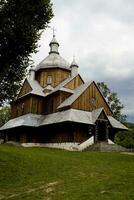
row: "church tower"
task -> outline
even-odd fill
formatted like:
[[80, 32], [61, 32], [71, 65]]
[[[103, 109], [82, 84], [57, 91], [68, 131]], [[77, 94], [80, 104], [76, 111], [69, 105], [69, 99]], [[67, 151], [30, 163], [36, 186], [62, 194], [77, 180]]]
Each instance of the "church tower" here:
[[36, 70], [35, 74], [35, 78], [43, 88], [48, 87], [46, 86], [50, 85], [53, 87], [57, 86], [59, 84], [64, 80], [69, 77], [70, 77], [71, 73], [70, 65], [65, 59], [61, 57], [58, 48], [59, 50], [59, 44], [56, 39], [55, 34], [53, 34], [53, 36], [52, 40], [49, 45], [50, 46], [50, 50], [49, 54], [44, 60], [39, 63], [35, 70]]

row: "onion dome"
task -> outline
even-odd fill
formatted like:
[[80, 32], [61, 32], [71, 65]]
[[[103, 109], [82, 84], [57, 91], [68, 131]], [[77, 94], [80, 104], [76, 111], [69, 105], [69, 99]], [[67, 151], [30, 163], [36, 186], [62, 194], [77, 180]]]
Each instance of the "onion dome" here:
[[75, 67], [79, 68], [77, 67], [79, 67], [75, 60], [75, 57], [73, 57], [73, 60], [70, 66], [70, 68]]
[[62, 68], [70, 70], [70, 65], [65, 59], [61, 57], [58, 51], [59, 45], [59, 44], [56, 39], [55, 36], [55, 34], [53, 34], [53, 38], [49, 45], [50, 46], [50, 50], [49, 54], [44, 60], [40, 62], [38, 66], [36, 67], [36, 71], [40, 69], [49, 68]]
[[70, 66], [71, 70], [71, 76], [76, 76], [78, 73], [78, 69], [79, 67], [75, 60], [75, 57], [73, 57], [73, 60]]
[[29, 70], [29, 76], [30, 80], [34, 80], [35, 78], [35, 66], [31, 66], [31, 68]]
[[49, 45], [50, 46], [50, 50], [49, 54], [56, 53], [54, 54], [59, 54], [58, 50], [59, 44], [56, 39], [54, 34], [53, 37], [53, 38]]

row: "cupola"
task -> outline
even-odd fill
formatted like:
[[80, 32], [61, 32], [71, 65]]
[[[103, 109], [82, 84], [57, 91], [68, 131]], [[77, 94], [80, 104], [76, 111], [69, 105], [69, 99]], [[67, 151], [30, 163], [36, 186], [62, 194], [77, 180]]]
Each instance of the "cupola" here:
[[50, 47], [49, 55], [37, 65], [36, 70], [37, 71], [41, 69], [50, 68], [60, 68], [65, 69], [69, 71], [70, 71], [70, 67], [69, 69], [70, 64], [63, 58], [60, 55], [59, 50], [58, 50], [60, 45], [59, 44], [56, 39], [55, 35], [53, 32], [53, 36], [52, 40], [49, 45]]
[[75, 57], [73, 57], [73, 60], [70, 66], [71, 70], [71, 76], [74, 76], [78, 74], [78, 69], [79, 67], [75, 60]]
[[59, 44], [56, 39], [55, 36], [55, 34], [53, 34], [53, 38], [49, 45], [50, 46], [50, 50], [49, 54], [50, 54], [54, 53], [59, 54], [58, 50]]
[[31, 67], [29, 71], [29, 79], [31, 80], [35, 80], [35, 66], [31, 66]]

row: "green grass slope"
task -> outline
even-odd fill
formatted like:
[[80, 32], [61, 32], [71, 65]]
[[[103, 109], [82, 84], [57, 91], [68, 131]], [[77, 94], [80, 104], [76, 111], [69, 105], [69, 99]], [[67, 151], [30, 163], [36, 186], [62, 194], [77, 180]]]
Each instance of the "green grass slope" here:
[[30, 200], [134, 200], [134, 155], [127, 155], [116, 153], [85, 152], [70, 152], [59, 150], [48, 149], [42, 148], [27, 148], [15, 147], [4, 145], [0, 145], [0, 200], [5, 200], [9, 199], [14, 200], [23, 200], [21, 199]]

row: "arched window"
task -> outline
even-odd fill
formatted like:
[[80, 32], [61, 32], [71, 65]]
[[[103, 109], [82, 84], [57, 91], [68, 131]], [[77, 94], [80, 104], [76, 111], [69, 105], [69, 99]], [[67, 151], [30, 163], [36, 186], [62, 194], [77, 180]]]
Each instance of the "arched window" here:
[[47, 84], [50, 85], [52, 84], [52, 77], [53, 76], [49, 75], [47, 77]]
[[22, 111], [22, 116], [24, 113], [24, 109], [25, 103], [22, 103], [22, 107], [21, 105]]

